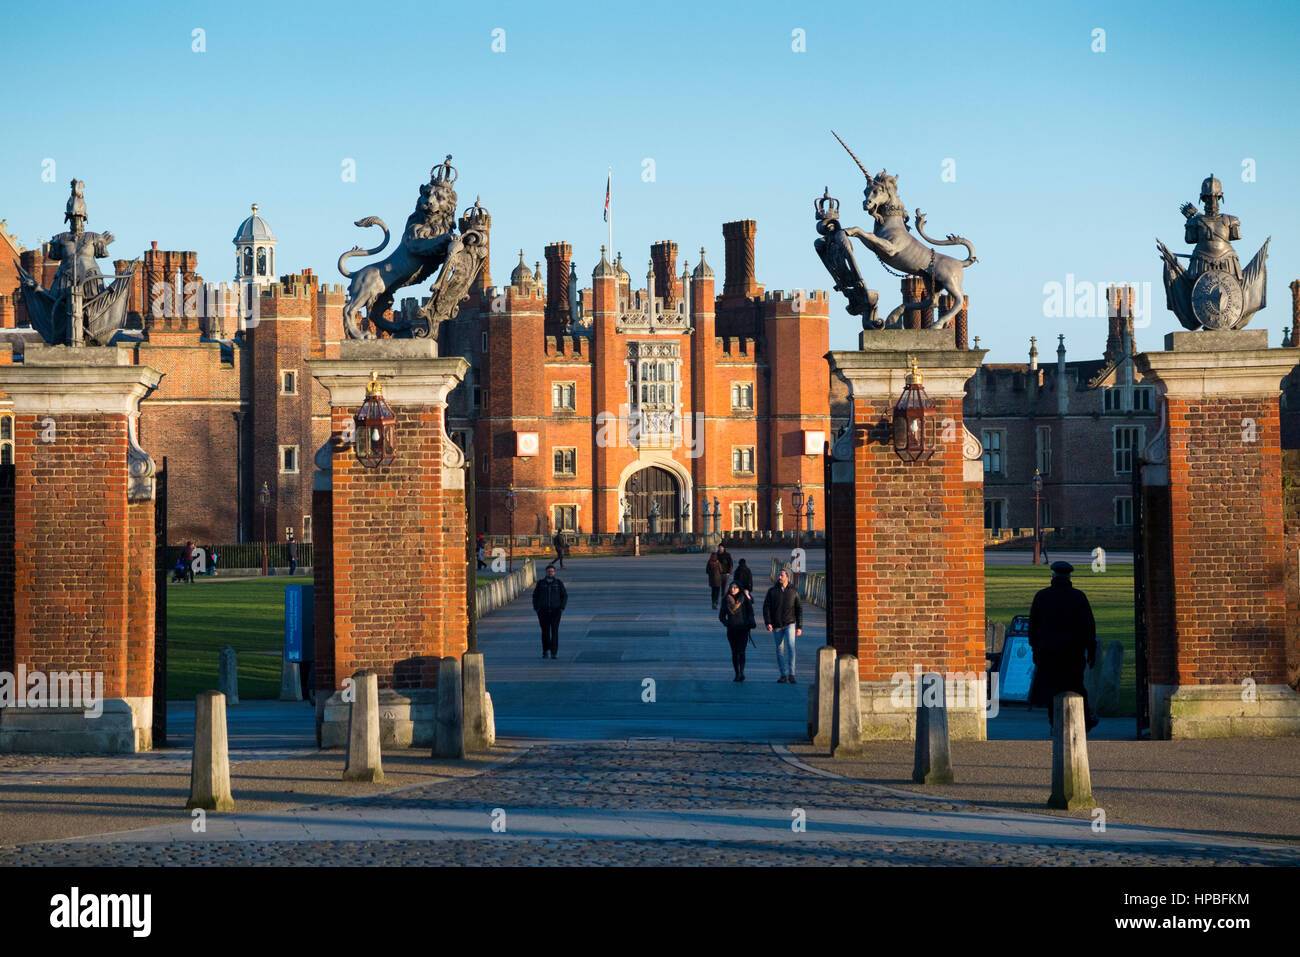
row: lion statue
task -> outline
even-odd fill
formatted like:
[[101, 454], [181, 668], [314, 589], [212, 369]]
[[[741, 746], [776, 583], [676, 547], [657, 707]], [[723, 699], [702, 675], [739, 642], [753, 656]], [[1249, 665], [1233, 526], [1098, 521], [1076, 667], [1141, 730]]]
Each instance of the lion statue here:
[[[356, 246], [341, 255], [338, 262], [339, 273], [351, 280], [343, 313], [344, 327], [349, 338], [374, 338], [376, 332], [363, 332], [359, 320], [362, 309], [372, 329], [396, 336], [428, 336], [428, 323], [414, 324], [410, 316], [399, 323], [385, 318], [384, 314], [392, 307], [396, 293], [403, 287], [419, 283], [430, 277], [447, 262], [450, 253], [461, 250], [466, 244], [476, 247], [485, 244], [485, 237], [473, 235], [457, 236], [455, 232], [457, 195], [453, 187], [456, 175], [448, 154], [445, 162], [432, 170], [429, 184], [420, 186], [420, 194], [414, 210], [407, 219], [400, 243], [385, 260], [365, 266], [354, 274], [346, 268], [346, 261], [352, 257], [377, 255], [387, 247], [391, 233], [382, 219], [372, 216], [357, 220], [355, 225], [362, 227], [379, 226], [384, 234], [382, 242], [371, 250]], [[463, 293], [468, 287], [462, 266], [455, 286]], [[434, 299], [438, 298], [441, 282], [434, 285]]]

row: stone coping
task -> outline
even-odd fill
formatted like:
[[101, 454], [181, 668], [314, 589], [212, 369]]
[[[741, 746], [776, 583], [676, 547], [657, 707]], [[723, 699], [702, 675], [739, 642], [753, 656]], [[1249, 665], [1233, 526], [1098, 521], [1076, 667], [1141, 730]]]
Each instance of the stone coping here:
[[[112, 355], [85, 364], [70, 361], [77, 352], [120, 353], [117, 349], [86, 348], [61, 353], [63, 361], [28, 361], [20, 365], [0, 365], [0, 388], [12, 398], [15, 413], [97, 413], [131, 415], [138, 412], [140, 400], [158, 387], [164, 374], [150, 367], [112, 361]], [[130, 352], [121, 350], [129, 361]]]
[[914, 357], [923, 378], [922, 386], [931, 397], [951, 398], [964, 397], [967, 382], [980, 368], [987, 350], [959, 350], [952, 344], [950, 330], [880, 330], [871, 333], [869, 348], [852, 351], [832, 351], [825, 354], [833, 375], [837, 375], [849, 385], [851, 398], [878, 398], [885, 395], [896, 398], [903, 392], [910, 369], [909, 357]]
[[1266, 329], [1218, 330], [1204, 330], [1172, 332], [1164, 336], [1164, 347], [1167, 351], [1190, 352], [1216, 352], [1264, 350], [1268, 348]]
[[[392, 405], [445, 405], [448, 393], [462, 381], [469, 367], [468, 361], [461, 357], [435, 357], [436, 348], [406, 351], [386, 349], [377, 350], [343, 351], [343, 358], [308, 361], [308, 366], [313, 376], [329, 391], [331, 407], [358, 408], [364, 400], [371, 371], [379, 376], [385, 397]], [[351, 345], [370, 346], [408, 345], [406, 339], [378, 343], [360, 342]], [[412, 340], [418, 345], [426, 345], [422, 340]]]

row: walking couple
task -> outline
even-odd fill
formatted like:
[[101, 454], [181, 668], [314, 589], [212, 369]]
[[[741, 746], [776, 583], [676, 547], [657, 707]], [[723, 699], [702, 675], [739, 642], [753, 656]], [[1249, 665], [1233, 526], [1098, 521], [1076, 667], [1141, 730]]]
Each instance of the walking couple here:
[[[802, 634], [802, 608], [796, 589], [791, 587], [789, 573], [783, 569], [778, 576], [778, 582], [769, 589], [764, 600], [763, 612], [766, 629], [774, 635], [779, 673], [778, 683], [795, 683], [795, 652], [796, 638]], [[757, 626], [751, 596], [733, 579], [722, 599], [719, 620], [724, 624], [731, 649], [735, 676], [732, 681], [743, 682], [747, 643], [752, 643], [751, 631]]]

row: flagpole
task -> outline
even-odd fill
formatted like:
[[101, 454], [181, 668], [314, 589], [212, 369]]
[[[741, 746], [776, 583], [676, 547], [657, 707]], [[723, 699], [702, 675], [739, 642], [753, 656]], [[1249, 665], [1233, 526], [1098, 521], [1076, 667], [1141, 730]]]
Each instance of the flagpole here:
[[609, 196], [609, 214], [608, 233], [610, 256], [612, 262], [615, 255], [612, 239], [613, 224], [614, 218], [614, 207], [612, 195], [612, 164], [608, 169], [610, 198]]

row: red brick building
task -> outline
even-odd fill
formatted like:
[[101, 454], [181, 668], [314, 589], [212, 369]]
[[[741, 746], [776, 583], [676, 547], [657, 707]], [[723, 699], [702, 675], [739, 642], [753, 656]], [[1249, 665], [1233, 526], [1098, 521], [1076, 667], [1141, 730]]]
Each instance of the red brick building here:
[[754, 276], [754, 221], [724, 225], [727, 270], [721, 295], [703, 249], [695, 266], [678, 262], [678, 244], [665, 241], [651, 247], [644, 287], [637, 289], [621, 258], [611, 263], [603, 247], [589, 287], [581, 290], [569, 243], [548, 244], [544, 281], [520, 257], [507, 286], [492, 289], [489, 276], [481, 277], [465, 307], [442, 331], [442, 355], [462, 355], [472, 366], [466, 383], [452, 394], [448, 427], [475, 463], [477, 530], [498, 536], [510, 532], [505, 496], [515, 490], [515, 534], [548, 534], [559, 528], [587, 534], [649, 529], [653, 517], [660, 532], [701, 532], [703, 502], [720, 511], [719, 531], [792, 529], [791, 495], [800, 484], [813, 506], [813, 528], [821, 528], [822, 450], [830, 425], [826, 364], [829, 304], [824, 292], [765, 292]]
[[[702, 501], [718, 502], [720, 531], [792, 529], [791, 493], [800, 481], [812, 505], [812, 528], [824, 528], [821, 445], [849, 420], [845, 384], [827, 376], [829, 303], [824, 293], [766, 292], [754, 273], [756, 224], [748, 220], [723, 224], [725, 274], [720, 291], [707, 257], [679, 264], [676, 242], [653, 245], [642, 282], [634, 283], [623, 261], [602, 254], [585, 289], [568, 243], [549, 243], [540, 275], [520, 258], [506, 285], [496, 288], [486, 266], [456, 318], [440, 331], [440, 355], [465, 357], [472, 368], [450, 398], [449, 429], [475, 464], [477, 530], [499, 536], [510, 529], [504, 496], [514, 486], [516, 534], [547, 534], [560, 526], [585, 533], [612, 533], [629, 526], [645, 532], [655, 503], [661, 531], [703, 531]], [[141, 403], [140, 441], [169, 471], [170, 540], [222, 544], [286, 536], [311, 541], [311, 458], [329, 434], [328, 399], [306, 370], [309, 360], [337, 357], [344, 292], [341, 285], [322, 285], [309, 269], [274, 280], [275, 234], [255, 209], [235, 234], [234, 286], [204, 283], [193, 251], [146, 250], [135, 264], [128, 334], [137, 338], [137, 361], [165, 372], [161, 386]], [[1060, 340], [1055, 361], [985, 364], [967, 385], [964, 421], [985, 447], [984, 524], [987, 530], [1033, 527], [1031, 480], [1036, 467], [1044, 476], [1043, 525], [1129, 535], [1131, 454], [1157, 431], [1154, 391], [1133, 368], [1133, 320], [1114, 316], [1100, 359], [1067, 360]], [[0, 221], [0, 330], [27, 324], [13, 260], [49, 284], [57, 266], [36, 249], [24, 249]], [[1300, 447], [1300, 375], [1292, 374], [1282, 396], [1282, 447]], [[12, 454], [12, 425], [0, 396], [0, 460]], [[1292, 344], [1300, 344], [1300, 284], [1293, 284]], [[415, 310], [420, 301], [408, 297], [399, 309]], [[118, 274], [132, 268], [131, 260], [116, 260]], [[21, 356], [22, 334], [13, 336], [15, 357]]]

